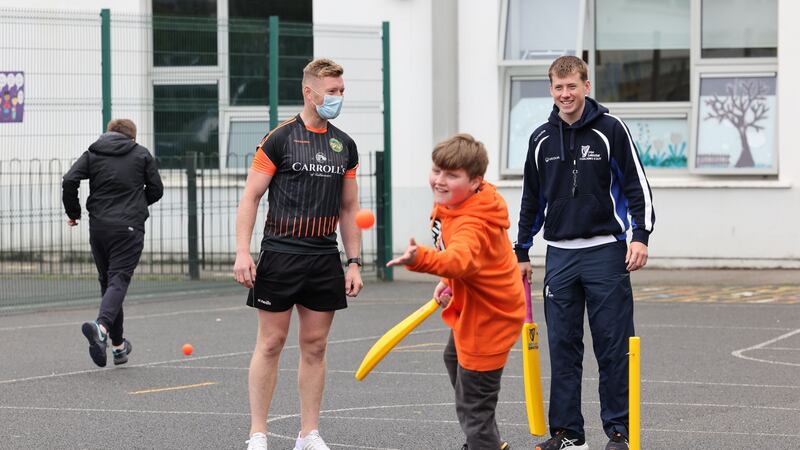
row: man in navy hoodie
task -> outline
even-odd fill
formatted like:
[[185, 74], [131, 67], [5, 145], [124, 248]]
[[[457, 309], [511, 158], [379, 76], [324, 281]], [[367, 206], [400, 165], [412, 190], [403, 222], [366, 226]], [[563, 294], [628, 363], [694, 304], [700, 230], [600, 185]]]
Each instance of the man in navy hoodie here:
[[90, 245], [99, 276], [102, 298], [97, 320], [82, 324], [82, 332], [89, 342], [89, 354], [95, 364], [103, 368], [107, 362], [107, 340], [110, 335], [114, 365], [126, 363], [132, 348], [130, 342], [123, 337], [123, 303], [129, 284], [142, 252], [144, 243], [144, 224], [149, 215], [148, 206], [162, 198], [163, 185], [155, 162], [148, 149], [136, 143], [136, 125], [129, 119], [117, 119], [109, 122], [106, 132], [84, 152], [63, 177], [62, 186], [62, 199], [70, 226], [76, 226], [82, 214], [78, 193], [81, 180], [89, 179], [90, 194], [86, 204], [89, 215]]
[[[536, 129], [530, 137], [525, 167], [516, 252], [522, 275], [530, 280], [532, 271], [529, 256], [534, 235], [543, 227], [547, 251], [543, 294], [551, 364], [551, 384], [549, 418], [551, 438], [537, 445], [537, 450], [587, 450], [581, 410], [581, 387], [583, 350], [583, 315], [587, 309], [595, 354], [599, 368], [599, 387], [602, 425], [609, 438], [606, 450], [628, 449], [628, 338], [634, 335], [632, 292], [629, 273], [645, 266], [648, 255], [647, 243], [655, 220], [650, 187], [627, 125], [588, 95], [591, 87], [586, 64], [574, 55], [555, 59], [549, 69], [550, 91], [555, 103], [547, 122]], [[632, 229], [630, 246], [626, 241], [628, 229]]]

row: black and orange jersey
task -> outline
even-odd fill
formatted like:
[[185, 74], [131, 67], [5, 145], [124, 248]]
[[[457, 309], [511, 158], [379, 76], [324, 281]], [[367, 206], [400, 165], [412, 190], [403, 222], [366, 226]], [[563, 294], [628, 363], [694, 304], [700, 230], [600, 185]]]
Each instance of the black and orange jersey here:
[[251, 168], [255, 170], [272, 176], [268, 191], [268, 209], [265, 224], [261, 250], [300, 254], [325, 254], [338, 252], [336, 229], [339, 219], [343, 182], [345, 178], [355, 178], [358, 165], [358, 154], [355, 142], [345, 133], [328, 122], [327, 129], [316, 129], [306, 126], [299, 115], [282, 123], [262, 139], [258, 146]]

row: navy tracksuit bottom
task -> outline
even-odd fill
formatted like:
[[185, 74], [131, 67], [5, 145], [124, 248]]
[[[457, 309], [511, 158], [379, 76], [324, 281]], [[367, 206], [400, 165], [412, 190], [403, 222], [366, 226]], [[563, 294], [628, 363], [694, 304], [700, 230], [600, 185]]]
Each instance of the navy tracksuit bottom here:
[[144, 232], [128, 227], [90, 227], [90, 244], [94, 260], [97, 268], [102, 297], [97, 322], [106, 328], [113, 345], [121, 345], [123, 341], [123, 330], [124, 315], [122, 305], [135, 269], [138, 264], [144, 246]]
[[543, 294], [551, 365], [551, 379], [549, 421], [551, 433], [557, 429], [564, 429], [584, 438], [584, 420], [581, 410], [581, 386], [584, 349], [584, 311], [588, 316], [594, 350], [599, 369], [599, 392], [603, 429], [609, 437], [616, 431], [628, 436], [628, 338], [634, 335], [633, 314], [633, 299], [629, 273], [626, 269], [625, 258], [628, 247], [625, 240], [581, 249], [565, 249], [548, 246]]

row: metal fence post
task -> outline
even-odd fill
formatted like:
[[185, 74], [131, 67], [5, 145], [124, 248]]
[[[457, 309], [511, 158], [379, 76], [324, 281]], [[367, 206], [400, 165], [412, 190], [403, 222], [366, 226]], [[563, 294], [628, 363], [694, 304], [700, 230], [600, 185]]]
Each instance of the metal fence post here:
[[101, 18], [101, 45], [102, 89], [102, 122], [101, 133], [105, 132], [108, 123], [111, 119], [112, 114], [111, 109], [111, 43], [110, 17], [110, 9], [102, 9], [100, 14]]
[[383, 134], [384, 144], [382, 169], [383, 180], [376, 180], [378, 185], [382, 185], [383, 192], [379, 204], [382, 204], [383, 213], [378, 216], [383, 217], [384, 225], [383, 232], [378, 235], [383, 238], [383, 255], [386, 260], [379, 258], [378, 264], [384, 267], [382, 279], [388, 281], [393, 281], [393, 268], [384, 266], [393, 254], [392, 246], [393, 242], [392, 233], [392, 188], [391, 165], [391, 103], [390, 80], [390, 23], [384, 20], [382, 27], [383, 109]]
[[269, 19], [269, 108], [269, 116], [270, 130], [276, 129], [278, 123], [279, 86], [279, 20], [278, 16], [270, 16]]
[[191, 152], [186, 155], [187, 194], [188, 244], [188, 266], [190, 279], [195, 280], [199, 279], [200, 275], [198, 244], [197, 199], [197, 153]]

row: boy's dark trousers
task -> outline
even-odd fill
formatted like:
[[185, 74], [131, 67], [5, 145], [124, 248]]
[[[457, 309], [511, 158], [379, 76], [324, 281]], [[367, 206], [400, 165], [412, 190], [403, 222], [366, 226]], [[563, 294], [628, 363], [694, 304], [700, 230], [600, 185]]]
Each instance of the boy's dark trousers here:
[[101, 287], [102, 299], [97, 321], [105, 327], [111, 339], [113, 345], [121, 345], [123, 341], [123, 325], [124, 317], [122, 305], [130, 282], [141, 255], [144, 243], [144, 232], [127, 226], [108, 227], [90, 227], [90, 243], [93, 256], [98, 272], [98, 279]]
[[551, 380], [549, 418], [550, 430], [561, 428], [584, 437], [584, 421], [581, 411], [581, 388], [583, 355], [584, 311], [588, 311], [589, 324], [592, 335], [593, 347], [599, 369], [599, 393], [603, 428], [608, 436], [617, 431], [628, 436], [628, 338], [634, 335], [633, 314], [633, 299], [629, 273], [626, 269], [625, 259], [627, 248], [625, 240], [581, 249], [565, 249], [548, 246], [544, 284], [544, 301], [551, 366]]
[[502, 444], [495, 418], [495, 412], [501, 385], [501, 379], [503, 368], [488, 372], [473, 371], [463, 368], [458, 362], [454, 339], [451, 331], [448, 343], [443, 354], [445, 365], [455, 392], [455, 402], [458, 419], [467, 440], [468, 449], [499, 449]]

